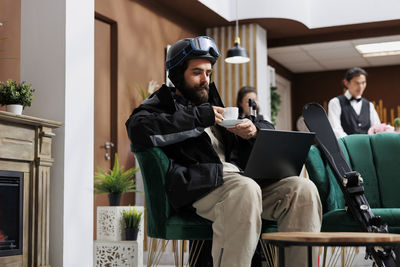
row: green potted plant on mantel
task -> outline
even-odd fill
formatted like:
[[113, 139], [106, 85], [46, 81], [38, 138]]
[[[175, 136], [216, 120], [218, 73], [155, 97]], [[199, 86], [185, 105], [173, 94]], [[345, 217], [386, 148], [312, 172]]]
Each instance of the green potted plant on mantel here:
[[131, 209], [123, 211], [123, 218], [125, 225], [125, 239], [128, 240], [137, 240], [137, 236], [139, 231], [140, 222], [141, 222], [142, 211], [138, 211], [134, 208]]
[[129, 192], [135, 192], [144, 193], [141, 191], [136, 190], [136, 182], [133, 176], [140, 168], [131, 168], [124, 172], [124, 166], [119, 167], [119, 162], [117, 153], [116, 152], [113, 168], [107, 172], [103, 170], [99, 167], [97, 167], [98, 170], [95, 174], [95, 182], [94, 186], [95, 190], [95, 193], [99, 194], [104, 193], [108, 193], [108, 195], [110, 206], [119, 206], [122, 194]]
[[33, 89], [31, 84], [27, 84], [25, 81], [18, 83], [9, 78], [6, 83], [0, 81], [0, 104], [5, 105], [8, 111], [17, 114], [22, 114], [22, 110], [27, 106], [31, 106], [33, 98], [33, 93], [36, 89]]

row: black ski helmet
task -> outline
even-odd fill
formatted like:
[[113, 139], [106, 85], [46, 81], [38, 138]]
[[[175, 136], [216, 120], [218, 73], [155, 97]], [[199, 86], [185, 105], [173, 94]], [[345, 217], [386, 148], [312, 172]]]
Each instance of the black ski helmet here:
[[194, 38], [188, 38], [180, 40], [174, 44], [170, 47], [167, 53], [166, 62], [166, 68], [169, 72], [168, 78], [173, 82], [176, 87], [179, 87], [183, 81], [183, 74], [185, 70], [185, 62], [191, 59], [196, 59], [203, 58], [208, 59], [213, 66], [220, 55], [218, 48], [213, 39], [207, 36], [199, 36]]

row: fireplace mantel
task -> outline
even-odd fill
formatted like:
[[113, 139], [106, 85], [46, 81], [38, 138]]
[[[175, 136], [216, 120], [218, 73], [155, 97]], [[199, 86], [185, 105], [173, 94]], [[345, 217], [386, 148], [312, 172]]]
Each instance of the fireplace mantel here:
[[49, 267], [49, 238], [50, 184], [50, 169], [53, 163], [51, 152], [52, 139], [55, 135], [53, 129], [63, 126], [58, 122], [22, 115], [17, 115], [4, 111], [0, 111], [0, 170], [24, 172], [23, 223], [23, 251], [22, 255], [0, 257], [0, 266], [43, 267]]

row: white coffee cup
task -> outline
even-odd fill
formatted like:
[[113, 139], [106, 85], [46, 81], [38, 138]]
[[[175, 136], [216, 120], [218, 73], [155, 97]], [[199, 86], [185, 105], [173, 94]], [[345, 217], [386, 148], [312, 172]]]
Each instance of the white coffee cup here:
[[223, 114], [223, 118], [226, 120], [234, 120], [238, 119], [239, 111], [238, 107], [226, 107]]

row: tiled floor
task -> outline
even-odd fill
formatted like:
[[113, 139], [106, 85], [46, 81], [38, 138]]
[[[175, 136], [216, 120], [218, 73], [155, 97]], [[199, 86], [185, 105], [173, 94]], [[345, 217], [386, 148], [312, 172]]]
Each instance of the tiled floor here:
[[[365, 249], [363, 248], [358, 248], [358, 251], [353, 260], [352, 265], [348, 264], [351, 263], [347, 261], [345, 266], [362, 267], [371, 267], [372, 265], [372, 261], [370, 260], [366, 260], [364, 259], [365, 253]], [[339, 257], [335, 265], [334, 260], [331, 260], [330, 265], [328, 266], [332, 266], [339, 267], [344, 266], [343, 264], [342, 266], [342, 261], [341, 257]], [[327, 266], [329, 262], [329, 258], [332, 253], [332, 248], [329, 248], [328, 253], [327, 264]], [[176, 267], [173, 265], [171, 265], [172, 262], [167, 265], [159, 265], [159, 267]], [[320, 256], [320, 262], [319, 266], [322, 266], [322, 253]], [[262, 266], [262, 267], [266, 266], [266, 264]], [[169, 259], [169, 263], [171, 259]], [[146, 266], [145, 264], [142, 266]]]

